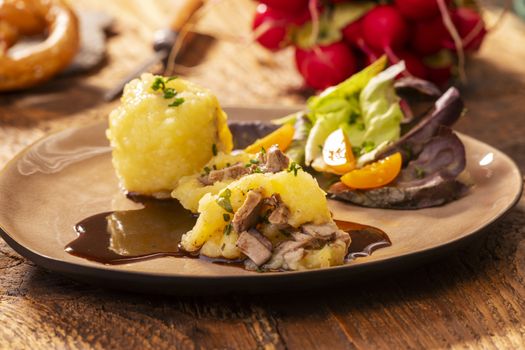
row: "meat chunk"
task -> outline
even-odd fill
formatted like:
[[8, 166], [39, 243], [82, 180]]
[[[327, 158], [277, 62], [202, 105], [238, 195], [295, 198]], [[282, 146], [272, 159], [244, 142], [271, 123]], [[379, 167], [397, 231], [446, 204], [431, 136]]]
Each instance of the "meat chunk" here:
[[284, 241], [275, 248], [272, 257], [262, 268], [271, 270], [286, 269], [295, 270], [300, 267], [301, 261], [307, 252], [320, 249], [327, 245], [333, 246], [338, 245], [347, 250], [350, 243], [350, 238], [349, 234], [339, 229], [335, 223], [328, 223], [320, 225], [307, 224], [302, 226], [302, 232], [296, 232], [292, 233], [293, 240]]
[[339, 230], [335, 224], [326, 224], [318, 225], [308, 224], [302, 226], [303, 232], [312, 237], [319, 238], [325, 240], [330, 240], [334, 238], [337, 230]]
[[239, 237], [237, 241], [237, 246], [241, 252], [247, 256], [255, 265], [260, 266], [267, 262], [271, 258], [272, 254], [272, 245], [270, 241], [256, 230], [252, 229], [252, 230], [242, 232]]
[[207, 185], [211, 185], [216, 182], [221, 181], [227, 179], [236, 179], [251, 172], [251, 170], [240, 163], [237, 163], [233, 165], [222, 169], [215, 170], [211, 170], [209, 174], [200, 177], [199, 180], [202, 184]]
[[261, 193], [256, 190], [248, 191], [245, 201], [235, 214], [232, 220], [232, 226], [236, 232], [241, 232], [245, 231], [254, 226], [257, 222], [262, 208], [263, 202], [263, 198]]
[[270, 206], [274, 208], [268, 218], [268, 220], [271, 224], [283, 226], [288, 224], [288, 219], [290, 215], [290, 211], [288, 207], [283, 202], [278, 194], [273, 194], [267, 202]]
[[263, 167], [265, 172], [269, 172], [276, 173], [283, 170], [287, 169], [289, 164], [289, 159], [275, 144], [267, 151], [266, 156], [266, 161]]
[[278, 245], [275, 249], [272, 255], [267, 264], [262, 267], [269, 270], [289, 269], [290, 265], [295, 265], [303, 258], [304, 254], [304, 242], [300, 241], [291, 241], [285, 241]]

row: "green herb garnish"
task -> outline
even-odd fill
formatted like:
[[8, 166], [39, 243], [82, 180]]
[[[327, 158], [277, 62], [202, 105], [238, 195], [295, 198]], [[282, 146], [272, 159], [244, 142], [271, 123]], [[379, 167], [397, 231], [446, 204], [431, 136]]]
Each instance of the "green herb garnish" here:
[[230, 215], [225, 213], [223, 214], [223, 218], [225, 222], [229, 222], [230, 218]]
[[225, 235], [229, 235], [232, 229], [232, 225], [231, 222], [227, 224], [224, 228], [223, 234]]
[[374, 141], [366, 140], [368, 141], [364, 141], [362, 145], [361, 154], [363, 154], [367, 153], [371, 151], [375, 148], [375, 143]]
[[218, 153], [216, 144], [214, 144], [216, 143], [212, 144], [212, 152], [214, 156], [217, 156], [217, 152]]
[[152, 91], [161, 91], [164, 99], [169, 99], [175, 98], [175, 99], [167, 106], [172, 107], [176, 107], [180, 105], [184, 102], [184, 98], [176, 98], [175, 97], [179, 93], [175, 89], [167, 87], [166, 88], [166, 84], [170, 81], [178, 77], [172, 77], [166, 78], [160, 77], [156, 77], [151, 86]]
[[184, 98], [175, 98], [172, 103], [171, 103], [167, 106], [172, 107], [176, 107], [180, 105], [185, 102]]
[[416, 178], [420, 179], [424, 178], [426, 173], [424, 169], [416, 166], [415, 169], [414, 168]]
[[230, 200], [231, 194], [231, 190], [227, 188], [219, 194], [219, 198], [216, 201], [218, 205], [228, 212], [233, 214], [233, 209]]
[[289, 167], [287, 171], [288, 172], [292, 172], [293, 170], [294, 176], [297, 176], [297, 173], [299, 169], [302, 169], [302, 167], [295, 162], [292, 162]]

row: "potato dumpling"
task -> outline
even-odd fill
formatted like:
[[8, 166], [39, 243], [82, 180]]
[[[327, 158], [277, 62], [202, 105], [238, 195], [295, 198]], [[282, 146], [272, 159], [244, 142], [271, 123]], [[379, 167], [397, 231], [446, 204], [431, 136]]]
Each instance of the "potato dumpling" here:
[[179, 78], [172, 79], [144, 73], [140, 79], [136, 79], [127, 84], [119, 107], [110, 113], [107, 135], [113, 149], [113, 164], [123, 187], [128, 191], [144, 195], [155, 195], [173, 191], [181, 177], [201, 171], [205, 164], [219, 151], [228, 152], [232, 150], [232, 137], [227, 125], [227, 117], [221, 108], [215, 96], [207, 90], [197, 85]]
[[182, 177], [174, 191], [172, 192], [171, 196], [179, 201], [185, 209], [189, 210], [195, 213], [198, 211], [199, 200], [207, 193], [216, 194], [223, 189], [229, 184], [235, 180], [231, 178], [227, 178], [212, 184], [204, 184], [200, 178], [214, 169], [223, 169], [237, 163], [241, 163], [244, 167], [244, 164], [250, 161], [250, 155], [243, 152], [238, 152], [234, 154], [228, 154], [220, 153], [215, 157], [212, 158], [198, 173], [191, 175]]
[[[287, 218], [287, 224], [292, 227], [297, 228], [306, 223], [319, 225], [332, 221], [324, 191], [320, 189], [315, 179], [309, 174], [300, 169], [296, 172], [292, 171], [283, 171], [276, 173], [257, 173], [245, 176], [233, 182], [216, 195], [207, 194], [200, 200], [198, 211], [200, 215], [193, 229], [184, 235], [181, 242], [183, 249], [192, 252], [200, 250], [201, 254], [211, 257], [222, 257], [230, 259], [241, 258], [241, 252], [236, 245], [238, 233], [231, 229], [231, 221], [234, 215], [244, 203], [249, 191], [258, 190], [264, 198], [269, 198], [273, 195], [278, 194], [283, 203], [288, 207], [289, 211]], [[232, 206], [230, 211], [225, 209], [225, 202]]]

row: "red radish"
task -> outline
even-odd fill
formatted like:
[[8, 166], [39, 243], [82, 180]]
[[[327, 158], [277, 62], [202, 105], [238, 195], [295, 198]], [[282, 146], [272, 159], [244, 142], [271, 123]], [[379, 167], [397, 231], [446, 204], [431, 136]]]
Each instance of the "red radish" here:
[[365, 41], [372, 49], [385, 51], [387, 53], [402, 47], [406, 43], [408, 35], [408, 27], [401, 15], [394, 6], [388, 5], [379, 5], [368, 12], [362, 19], [362, 25], [363, 37]]
[[362, 25], [362, 20], [357, 20], [347, 25], [342, 31], [345, 41], [349, 44], [355, 48], [359, 49], [364, 54], [365, 62], [367, 66], [376, 61], [382, 54], [380, 50], [372, 50], [365, 42], [363, 38]]
[[252, 28], [256, 34], [256, 40], [263, 46], [270, 50], [277, 50], [284, 47], [287, 43], [287, 29], [288, 19], [286, 15], [263, 4], [259, 4], [257, 8], [253, 22]]
[[436, 0], [395, 0], [395, 4], [402, 16], [408, 19], [415, 20], [422, 20], [427, 19], [438, 16], [440, 13], [438, 5]]
[[421, 59], [415, 55], [409, 52], [405, 51], [398, 54], [397, 55], [399, 59], [405, 61], [406, 69], [410, 74], [414, 76], [425, 80], [428, 76], [428, 72]]
[[435, 53], [442, 49], [446, 40], [449, 38], [449, 34], [440, 15], [430, 20], [415, 22], [413, 29], [413, 36], [411, 41], [411, 45], [415, 52], [422, 55], [430, 55]]
[[307, 50], [296, 48], [295, 55], [296, 63], [298, 70], [306, 81], [306, 84], [316, 89], [323, 89], [337, 84], [356, 72], [357, 68], [357, 62], [351, 50], [342, 42], [338, 42], [325, 46], [317, 47]]
[[437, 85], [439, 86], [443, 86], [447, 85], [451, 77], [451, 71], [452, 67], [450, 66], [447, 66], [443, 67], [428, 67], [426, 68], [428, 73], [428, 79], [433, 82]]
[[[451, 17], [457, 29], [459, 35], [462, 39], [464, 51], [477, 51], [480, 47], [485, 35], [487, 32], [483, 21], [479, 13], [469, 8], [461, 7], [451, 12]], [[445, 46], [451, 49], [455, 49], [453, 41], [449, 39]]]
[[309, 0], [260, 0], [259, 2], [264, 4], [273, 9], [288, 13], [289, 14], [293, 14], [306, 8], [307, 8]]
[[360, 46], [359, 41], [362, 40], [362, 27], [361, 22], [362, 21], [358, 20], [348, 24], [344, 29], [343, 27], [342, 33], [346, 42], [357, 47], [359, 47]]

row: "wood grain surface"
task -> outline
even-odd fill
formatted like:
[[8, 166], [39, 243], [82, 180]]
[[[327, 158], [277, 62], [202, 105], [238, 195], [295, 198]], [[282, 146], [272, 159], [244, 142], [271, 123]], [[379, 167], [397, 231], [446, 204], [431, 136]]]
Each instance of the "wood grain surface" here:
[[[167, 297], [115, 292], [73, 281], [42, 269], [14, 253], [4, 242], [0, 242], [0, 349], [287, 349], [400, 349], [443, 348], [516, 349], [525, 347], [525, 202], [522, 198], [517, 207], [475, 242], [438, 260], [367, 281], [349, 282], [345, 287], [313, 291], [292, 295], [224, 296], [213, 298]], [[108, 56], [106, 63], [89, 75], [58, 78], [44, 86], [22, 93], [0, 95], [0, 165], [5, 164], [14, 154], [46, 132], [105, 118], [116, 103], [104, 103], [102, 93], [144, 58], [150, 47], [152, 31], [168, 21], [169, 1], [83, 0], [74, 2], [77, 9], [99, 9], [116, 16], [115, 35], [109, 39]], [[198, 32], [220, 36], [220, 41], [201, 37], [187, 48], [181, 63], [197, 64], [190, 68], [179, 68], [177, 72], [213, 89], [223, 104], [292, 104], [302, 102], [309, 92], [301, 88], [301, 78], [294, 72], [291, 51], [270, 54], [250, 43], [248, 30], [253, 3], [248, 0], [212, 1], [197, 23]], [[525, 24], [510, 14], [487, 39], [480, 53], [468, 63], [469, 84], [462, 88], [469, 112], [458, 124], [459, 130], [487, 142], [508, 153], [525, 171]], [[486, 12], [489, 22], [494, 21], [498, 8]]]

